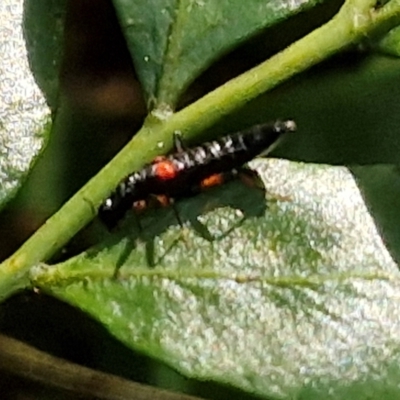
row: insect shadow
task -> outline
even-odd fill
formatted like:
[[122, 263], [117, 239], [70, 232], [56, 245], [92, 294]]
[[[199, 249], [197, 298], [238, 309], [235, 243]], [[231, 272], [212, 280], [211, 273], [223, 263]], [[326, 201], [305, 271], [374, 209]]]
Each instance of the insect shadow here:
[[[166, 208], [150, 209], [138, 215], [131, 212], [126, 217], [122, 223], [117, 236], [126, 238], [124, 247], [121, 251], [116, 263], [114, 276], [117, 277], [120, 269], [127, 261], [129, 257], [140, 241], [145, 243], [145, 255], [148, 266], [153, 267], [159, 265], [168, 254], [181, 241], [185, 242], [184, 229], [191, 229], [200, 237], [210, 242], [220, 241], [241, 226], [246, 219], [261, 217], [265, 212], [267, 207], [264, 187], [259, 179], [257, 186], [250, 187], [239, 179], [208, 190], [194, 197], [180, 201]], [[215, 236], [211, 233], [206, 223], [202, 223], [199, 218], [208, 212], [223, 207], [230, 207], [232, 211], [239, 210], [243, 215], [239, 216], [235, 213], [236, 220], [227, 230]], [[162, 255], [156, 258], [156, 239], [173, 226], [181, 226], [182, 234], [177, 236], [164, 251]]]

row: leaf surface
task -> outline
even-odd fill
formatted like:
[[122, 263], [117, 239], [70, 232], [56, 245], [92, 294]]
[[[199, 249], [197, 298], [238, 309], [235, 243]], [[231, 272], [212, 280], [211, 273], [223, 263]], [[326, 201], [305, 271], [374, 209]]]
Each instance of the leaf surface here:
[[63, 53], [64, 20], [65, 16], [66, 0], [44, 0], [39, 2], [34, 0], [28, 0], [24, 2], [24, 16], [23, 24], [24, 34], [30, 67], [37, 83], [44, 94], [47, 102], [52, 109], [56, 109], [58, 104], [60, 67]]
[[0, 3], [0, 18], [2, 22], [0, 28], [0, 47], [1, 51], [0, 64], [0, 199], [0, 209], [13, 196], [24, 180], [34, 161], [44, 146], [49, 133], [49, 110], [42, 95], [36, 85], [29, 69], [24, 40], [22, 34], [22, 24], [23, 2], [15, 0], [5, 0]]
[[142, 1], [114, 0], [124, 33], [149, 105], [164, 106], [173, 109], [181, 94], [190, 83], [216, 59], [262, 30], [279, 22], [300, 11], [319, 3], [318, 1], [254, 0], [244, 2], [240, 0], [162, 0]]
[[[179, 216], [192, 223], [182, 231], [171, 210], [157, 210], [140, 219], [143, 231], [139, 235], [132, 217], [126, 219], [119, 234], [114, 234], [102, 245], [55, 267], [38, 269], [34, 281], [43, 289], [81, 308], [99, 320], [126, 345], [165, 362], [190, 377], [222, 382], [268, 398], [318, 398], [353, 399], [378, 398], [389, 393], [398, 396], [400, 330], [398, 301], [399, 279], [397, 267], [384, 247], [351, 174], [343, 167], [306, 165], [279, 160], [259, 160], [254, 163], [267, 189], [267, 204], [261, 192], [236, 182], [178, 204]], [[111, 278], [117, 266], [119, 270], [118, 279]]]

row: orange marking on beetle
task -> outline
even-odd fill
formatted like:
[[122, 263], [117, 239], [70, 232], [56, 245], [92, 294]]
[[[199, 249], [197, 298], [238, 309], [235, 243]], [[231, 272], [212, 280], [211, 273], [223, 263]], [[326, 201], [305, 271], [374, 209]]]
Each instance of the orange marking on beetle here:
[[224, 177], [222, 173], [218, 173], [220, 174], [213, 174], [206, 178], [201, 181], [200, 186], [202, 189], [209, 188], [211, 187], [220, 185], [224, 183]]
[[133, 204], [133, 209], [136, 213], [140, 214], [146, 211], [151, 208], [162, 208], [167, 207], [173, 203], [173, 200], [166, 195], [151, 195], [146, 199], [135, 201]]
[[154, 168], [154, 173], [156, 177], [162, 180], [169, 180], [174, 179], [177, 175], [178, 171], [176, 167], [172, 161], [164, 158], [159, 159], [157, 158], [155, 159]]

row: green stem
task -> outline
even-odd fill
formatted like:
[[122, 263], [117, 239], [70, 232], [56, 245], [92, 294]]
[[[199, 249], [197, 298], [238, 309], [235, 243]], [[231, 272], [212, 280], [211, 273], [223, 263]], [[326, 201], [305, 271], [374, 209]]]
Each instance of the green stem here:
[[199, 137], [199, 133], [207, 129], [223, 117], [232, 113], [254, 98], [276, 86], [280, 83], [318, 63], [351, 44], [361, 40], [384, 25], [386, 30], [400, 23], [400, 5], [398, 0], [393, 0], [384, 6], [381, 10], [373, 12], [375, 1], [367, 0], [349, 0], [332, 20], [267, 61], [222, 86], [186, 108], [164, 120], [151, 117], [147, 119], [142, 129], [122, 151], [75, 195], [30, 238], [22, 245], [20, 249], [0, 266], [0, 299], [8, 296], [17, 289], [27, 284], [26, 277], [31, 267], [46, 260], [64, 245], [95, 216], [95, 210], [120, 180], [133, 171], [137, 169], [160, 153], [160, 148], [155, 144], [164, 143], [163, 152], [170, 150], [172, 146], [172, 133], [177, 130], [183, 132], [187, 138]]

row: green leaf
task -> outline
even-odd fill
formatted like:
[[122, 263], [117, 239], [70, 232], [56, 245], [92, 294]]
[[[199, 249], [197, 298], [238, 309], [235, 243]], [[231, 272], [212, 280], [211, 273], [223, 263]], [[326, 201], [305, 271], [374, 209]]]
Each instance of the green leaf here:
[[380, 164], [369, 166], [352, 166], [351, 170], [357, 181], [357, 183], [364, 198], [367, 206], [374, 218], [377, 226], [385, 244], [398, 264], [400, 263], [400, 233], [398, 228], [400, 219], [400, 177], [398, 165], [393, 165], [389, 164], [381, 165]]
[[[40, 288], [86, 311], [104, 324], [113, 334], [130, 347], [165, 362], [188, 376], [203, 380], [212, 380], [238, 387], [267, 398], [324, 398], [349, 399], [382, 398], [383, 394], [393, 393], [398, 397], [400, 330], [398, 324], [398, 301], [399, 279], [397, 267], [384, 247], [351, 174], [345, 168], [299, 164], [281, 160], [259, 160], [254, 163], [264, 182], [267, 192], [267, 204], [260, 191], [236, 182], [177, 205], [180, 218], [193, 222], [183, 231], [171, 210], [159, 210], [140, 218], [141, 234], [136, 228], [132, 216], [126, 220], [121, 232], [112, 236], [102, 245], [59, 265], [37, 269], [32, 282]], [[112, 277], [118, 266], [118, 279]]]
[[346, 53], [344, 56], [316, 68], [303, 75], [302, 79], [295, 80], [252, 102], [228, 121], [230, 127], [234, 127], [244, 119], [266, 114], [266, 118], [281, 116], [293, 118], [297, 122], [298, 132], [276, 150], [276, 156], [312, 162], [349, 165], [357, 180], [368, 208], [377, 225], [384, 242], [397, 262], [400, 263], [399, 206], [400, 193], [398, 167], [400, 160], [400, 137], [398, 133], [400, 124], [400, 115], [397, 111], [400, 100], [400, 62], [398, 58], [384, 56]]
[[182, 1], [172, 0], [133, 1], [125, 0], [114, 0], [124, 33], [149, 105], [158, 107], [165, 106], [173, 109], [181, 94], [190, 83], [219, 57], [267, 27], [271, 26], [302, 10], [313, 6], [320, 1], [295, 2], [284, 0], [253, 0], [244, 2], [240, 0], [186, 0]]
[[37, 83], [40, 87], [44, 94], [47, 102], [52, 109], [56, 109], [58, 100], [60, 67], [62, 58], [65, 10], [66, 4], [66, 0], [44, 0], [42, 1], [28, 0], [24, 2], [24, 16], [23, 25], [30, 67], [35, 77]]
[[29, 69], [25, 46], [22, 35], [22, 24], [23, 2], [16, 0], [1, 1], [0, 8], [1, 23], [0, 32], [0, 46], [2, 50], [0, 60], [0, 69], [1, 73], [0, 88], [0, 209], [13, 196], [24, 180], [34, 161], [45, 145], [49, 132], [49, 111], [44, 99], [36, 85]]
[[374, 54], [347, 53], [307, 72], [297, 79], [291, 81], [249, 103], [225, 123], [233, 130], [245, 118], [254, 120], [262, 115], [264, 119], [283, 118], [293, 118], [296, 122], [299, 130], [291, 138], [278, 148], [275, 154], [279, 157], [310, 162], [343, 165], [399, 164], [400, 160], [400, 137], [399, 133], [400, 117], [398, 106], [400, 99], [400, 59]]

